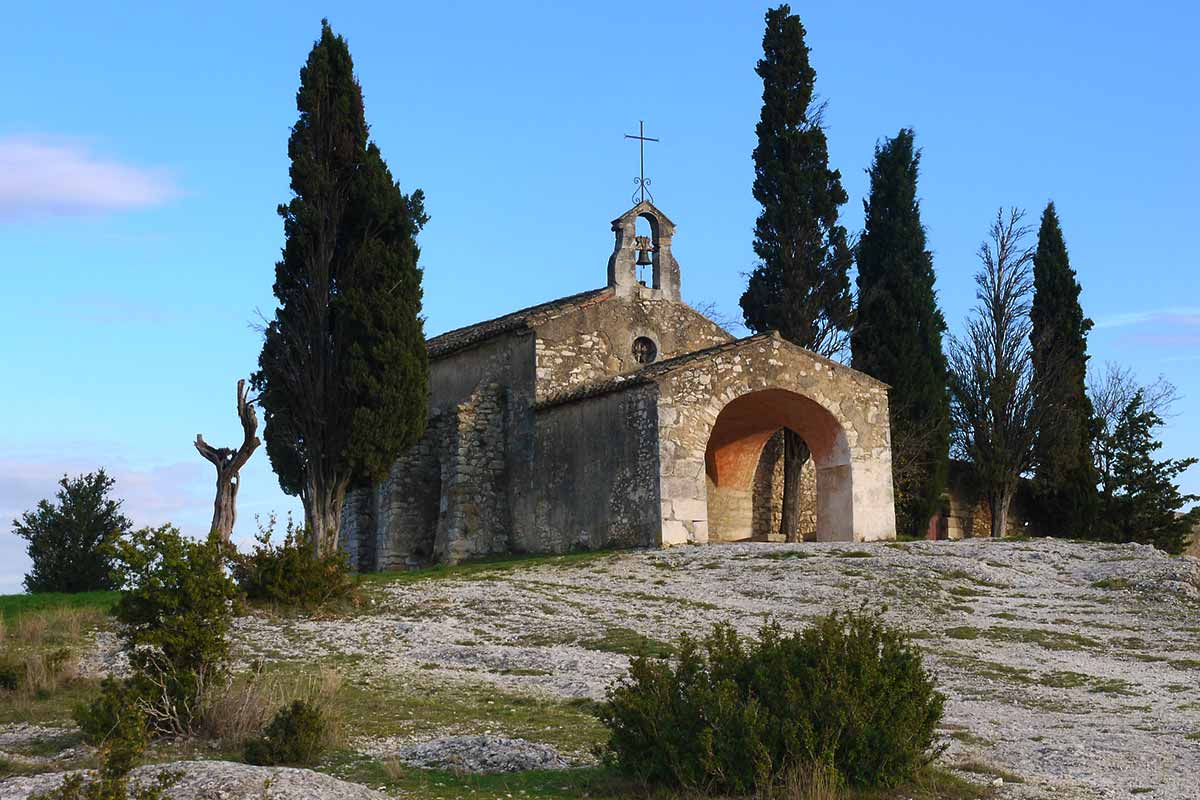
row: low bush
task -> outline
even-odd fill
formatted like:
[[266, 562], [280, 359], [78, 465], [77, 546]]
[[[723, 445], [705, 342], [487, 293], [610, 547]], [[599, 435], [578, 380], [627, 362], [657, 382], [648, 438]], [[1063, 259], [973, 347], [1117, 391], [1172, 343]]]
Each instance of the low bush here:
[[312, 765], [326, 749], [329, 738], [329, 724], [321, 710], [314, 705], [302, 700], [297, 700], [279, 711], [265, 730], [263, 737], [247, 741], [244, 754], [247, 763], [270, 766], [278, 765], [303, 766]]
[[322, 556], [315, 555], [302, 528], [297, 528], [289, 517], [282, 544], [276, 545], [271, 542], [276, 522], [273, 515], [265, 526], [260, 525], [256, 539], [258, 543], [250, 553], [235, 555], [232, 560], [232, 573], [238, 586], [248, 599], [283, 606], [314, 607], [351, 595], [356, 585], [345, 553], [340, 551]]
[[123, 649], [130, 662], [132, 676], [124, 681], [105, 681], [100, 697], [89, 707], [76, 709], [76, 717], [84, 731], [102, 731], [121, 710], [135, 705], [146, 716], [152, 732], [170, 735], [191, 734], [206, 686], [222, 682], [228, 676], [228, 633], [238, 592], [225, 571], [224, 544], [216, 535], [201, 543], [184, 537], [170, 525], [136, 531], [119, 544], [122, 579], [125, 587], [113, 613], [122, 624]]
[[30, 800], [164, 800], [167, 789], [181, 777], [179, 773], [161, 772], [153, 782], [130, 785], [129, 774], [145, 749], [148, 739], [146, 719], [136, 708], [129, 707], [116, 717], [100, 743], [101, 765], [89, 782], [85, 773], [78, 772], [66, 777], [58, 787], [46, 793], [31, 796]]
[[606, 758], [625, 774], [648, 783], [691, 790], [740, 794], [772, 791], [791, 776], [819, 774], [824, 783], [834, 780], [861, 787], [893, 787], [912, 779], [938, 752], [933, 744], [944, 701], [923, 667], [921, 655], [905, 634], [884, 624], [877, 615], [861, 613], [834, 614], [802, 632], [787, 635], [777, 624], [764, 625], [757, 640], [742, 640], [731, 626], [719, 625], [703, 640], [681, 637], [675, 663], [641, 656], [632, 661], [628, 675], [611, 688], [600, 715], [609, 730]]
[[329, 742], [332, 747], [340, 743], [341, 719], [334, 701], [341, 686], [341, 677], [335, 671], [323, 668], [313, 672], [267, 671], [259, 664], [255, 669], [231, 679], [222, 685], [210, 687], [201, 704], [197, 728], [201, 735], [222, 742], [227, 749], [240, 749], [250, 738], [261, 736], [277, 711], [300, 699], [320, 710], [328, 725]]

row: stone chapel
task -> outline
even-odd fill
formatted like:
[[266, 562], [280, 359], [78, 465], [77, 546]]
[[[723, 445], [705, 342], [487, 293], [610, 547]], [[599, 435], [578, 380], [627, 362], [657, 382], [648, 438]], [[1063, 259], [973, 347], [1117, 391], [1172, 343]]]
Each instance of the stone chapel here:
[[[810, 502], [806, 537], [826, 542], [895, 539], [887, 385], [767, 333], [736, 339], [680, 299], [680, 267], [671, 253], [675, 224], [651, 203], [642, 201], [611, 223], [616, 245], [608, 261], [607, 285], [429, 338], [430, 371], [429, 419], [424, 438], [399, 458], [385, 481], [353, 492], [347, 500], [340, 539], [357, 569], [369, 571], [508, 553], [557, 553], [586, 549], [776, 539], [782, 494], [782, 428], [800, 433], [812, 453], [805, 470]], [[638, 280], [638, 266], [649, 261], [649, 281]], [[648, 222], [649, 236], [636, 236], [638, 218]]]

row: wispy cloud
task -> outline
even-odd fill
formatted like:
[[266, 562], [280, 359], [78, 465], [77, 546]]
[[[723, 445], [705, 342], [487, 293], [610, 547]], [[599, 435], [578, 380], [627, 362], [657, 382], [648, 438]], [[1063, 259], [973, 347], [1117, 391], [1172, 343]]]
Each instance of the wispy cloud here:
[[73, 214], [103, 213], [155, 206], [179, 195], [179, 190], [172, 178], [163, 170], [145, 168], [123, 163], [93, 154], [85, 144], [77, 141], [31, 136], [0, 137], [0, 221]]
[[1097, 330], [1127, 327], [1148, 324], [1160, 324], [1173, 327], [1188, 326], [1200, 326], [1200, 307], [1170, 307], [1164, 308], [1119, 313], [1097, 320], [1095, 326]]

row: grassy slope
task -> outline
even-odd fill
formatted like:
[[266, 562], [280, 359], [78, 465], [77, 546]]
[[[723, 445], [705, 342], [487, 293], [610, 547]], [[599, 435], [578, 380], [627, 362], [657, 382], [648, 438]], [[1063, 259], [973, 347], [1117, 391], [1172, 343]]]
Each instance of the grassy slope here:
[[[602, 743], [605, 732], [587, 702], [572, 703], [504, 692], [490, 686], [439, 686], [417, 676], [401, 685], [387, 681], [346, 681], [335, 697], [351, 737], [403, 734], [423, 738], [450, 732], [502, 731], [508, 735], [546, 742], [566, 751], [586, 751]], [[340, 750], [316, 767], [320, 771], [410, 798], [547, 798], [688, 797], [692, 795], [649, 793], [605, 767], [495, 775], [470, 775], [414, 768]], [[540, 565], [571, 567], [615, 555], [607, 552], [587, 552], [557, 556], [504, 557], [410, 571], [364, 575], [359, 584], [367, 593], [386, 584], [445, 579], [471, 580]], [[989, 791], [932, 768], [917, 783], [899, 790], [875, 792], [848, 792], [844, 800], [936, 800], [975, 800], [991, 796]], [[75, 681], [48, 695], [18, 704], [7, 704], [0, 723], [22, 721], [68, 723], [71, 706], [94, 695], [94, 681]], [[74, 608], [96, 609], [108, 613], [120, 594], [116, 592], [0, 596], [0, 618], [11, 622], [22, 615]], [[214, 750], [199, 742], [163, 744], [148, 755], [151, 762], [193, 757], [239, 758], [237, 748], [222, 746]], [[612, 633], [595, 647], [623, 652], [629, 649], [621, 636]], [[309, 671], [314, 663], [275, 664], [273, 669]], [[636, 650], [646, 646], [639, 639]]]
[[115, 591], [95, 591], [76, 593], [48, 593], [0, 595], [0, 615], [7, 623], [26, 613], [64, 608], [92, 608], [107, 612], [115, 605], [120, 593]]

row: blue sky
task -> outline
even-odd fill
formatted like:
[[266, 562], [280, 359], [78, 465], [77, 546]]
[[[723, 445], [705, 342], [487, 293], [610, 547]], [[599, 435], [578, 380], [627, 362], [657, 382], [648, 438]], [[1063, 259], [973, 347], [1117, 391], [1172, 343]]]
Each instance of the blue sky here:
[[[621, 137], [647, 120], [647, 171], [657, 202], [679, 225], [673, 249], [682, 266], [684, 297], [735, 312], [752, 255], [751, 154], [762, 86], [754, 73], [766, 5], [747, 3], [388, 3], [329, 6], [294, 4], [21, 4], [7, 9], [0, 72], [7, 77], [0, 117], [0, 269], [5, 307], [0, 324], [0, 521], [52, 494], [57, 477], [106, 465], [137, 524], [173, 521], [192, 533], [203, 531], [211, 515], [211, 468], [190, 446], [198, 431], [215, 444], [235, 443], [234, 383], [253, 369], [259, 347], [255, 311], [272, 309], [271, 278], [283, 233], [274, 208], [288, 197], [286, 146], [300, 67], [326, 14], [351, 45], [375, 139], [404, 188], [424, 188], [431, 220], [422, 236], [428, 334], [603, 284], [612, 241], [608, 223], [630, 205], [637, 146]], [[1170, 456], [1200, 455], [1200, 256], [1194, 243], [1200, 209], [1200, 73], [1192, 39], [1200, 16], [1194, 3], [1016, 2], [1003, 9], [970, 3], [796, 3], [806, 25], [827, 121], [831, 156], [851, 197], [842, 217], [852, 232], [861, 226], [866, 169], [876, 140], [911, 125], [924, 152], [920, 190], [942, 305], [952, 330], [959, 330], [972, 302], [976, 250], [998, 205], [1024, 207], [1033, 225], [1048, 198], [1056, 201], [1093, 330], [1092, 361], [1128, 363], [1144, 381], [1164, 374], [1184, 395], [1164, 436]], [[300, 508], [280, 493], [262, 451], [244, 471], [238, 537], [250, 536], [254, 515]], [[0, 527], [0, 592], [15, 590], [25, 569], [22, 544]], [[1191, 469], [1184, 486], [1200, 493], [1200, 468]]]

